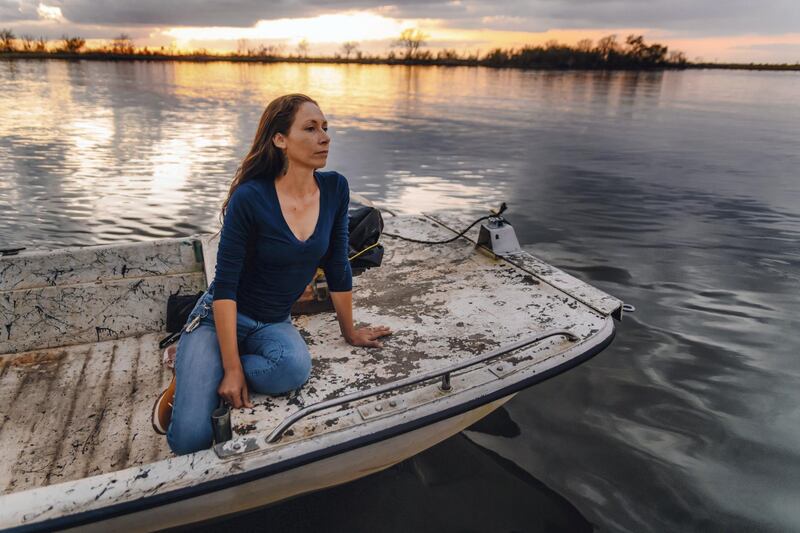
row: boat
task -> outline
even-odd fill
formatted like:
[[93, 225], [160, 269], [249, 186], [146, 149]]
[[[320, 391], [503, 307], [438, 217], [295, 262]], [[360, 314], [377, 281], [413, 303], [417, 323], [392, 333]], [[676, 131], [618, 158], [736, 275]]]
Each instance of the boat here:
[[[499, 256], [479, 240], [479, 226], [450, 242], [432, 245], [385, 237], [383, 264], [353, 277], [353, 298], [356, 323], [389, 325], [394, 333], [382, 339], [382, 349], [350, 346], [342, 339], [333, 311], [293, 316], [293, 321], [307, 342], [313, 359], [311, 378], [300, 390], [283, 396], [250, 395], [255, 407], [231, 411], [232, 438], [195, 453], [176, 457], [150, 426], [151, 405], [172, 376], [162, 363], [159, 341], [165, 337], [166, 301], [170, 294], [192, 294], [204, 290], [211, 281], [216, 247], [211, 235], [28, 252], [0, 257], [0, 449], [0, 528], [16, 532], [62, 529], [147, 531], [195, 523], [236, 513], [353, 480], [392, 466], [462, 431], [513, 398], [516, 393], [588, 360], [612, 343], [616, 323], [627, 309], [620, 300], [523, 251]], [[423, 240], [449, 240], [484, 212], [452, 210], [400, 215], [384, 209], [385, 232]]]

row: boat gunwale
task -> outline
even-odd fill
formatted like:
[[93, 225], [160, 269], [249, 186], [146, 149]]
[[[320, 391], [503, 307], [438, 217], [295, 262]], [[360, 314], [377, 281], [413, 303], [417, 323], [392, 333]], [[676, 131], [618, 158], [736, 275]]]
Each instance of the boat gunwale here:
[[[584, 339], [576, 345], [521, 370], [525, 371], [551, 358], [565, 355], [591, 340], [605, 333], [605, 337], [599, 338], [583, 351], [549, 368], [508, 384], [484, 394], [416, 418], [325, 447], [321, 447], [304, 454], [288, 457], [284, 460], [169, 491], [62, 516], [10, 527], [7, 531], [16, 532], [45, 531], [82, 526], [178, 502], [256, 480], [386, 440], [445, 419], [458, 415], [519, 391], [562, 373], [592, 358], [610, 345], [617, 333], [613, 318], [606, 315], [604, 327], [593, 335]], [[342, 432], [349, 433], [364, 428], [362, 424], [316, 436], [323, 437]], [[474, 388], [486, 387], [488, 382], [457, 393], [463, 394]], [[0, 497], [0, 503], [6, 496], [21, 495], [28, 490]], [[241, 456], [237, 455], [220, 461], [228, 462]], [[404, 414], [398, 413], [381, 419], [385, 420]], [[414, 408], [423, 408], [433, 402], [427, 402]], [[263, 452], [273, 452], [277, 448], [265, 448]], [[82, 482], [89, 478], [73, 481]], [[173, 459], [169, 458], [152, 464]], [[292, 441], [288, 446], [299, 441]]]

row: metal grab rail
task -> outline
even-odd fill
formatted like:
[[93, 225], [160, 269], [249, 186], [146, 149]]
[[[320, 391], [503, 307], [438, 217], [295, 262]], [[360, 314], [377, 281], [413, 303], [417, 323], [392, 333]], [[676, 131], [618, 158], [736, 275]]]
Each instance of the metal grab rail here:
[[297, 421], [312, 413], [349, 402], [436, 378], [442, 377], [441, 390], [450, 390], [450, 373], [484, 362], [495, 357], [553, 336], [563, 335], [571, 341], [575, 341], [580, 338], [567, 329], [557, 329], [544, 332], [513, 343], [467, 360], [436, 370], [406, 378], [364, 391], [360, 391], [327, 401], [319, 402], [303, 408], [284, 419], [267, 437], [266, 442], [271, 443], [277, 441], [286, 430]]

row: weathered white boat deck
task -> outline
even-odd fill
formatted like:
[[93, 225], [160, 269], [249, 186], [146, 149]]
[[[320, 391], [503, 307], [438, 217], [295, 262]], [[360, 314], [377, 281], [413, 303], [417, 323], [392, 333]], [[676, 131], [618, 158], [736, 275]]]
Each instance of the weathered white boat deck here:
[[[583, 339], [599, 331], [607, 319], [608, 307], [620, 302], [529, 256], [517, 259], [526, 270], [475, 252], [474, 245], [464, 239], [444, 245], [430, 246], [385, 238], [386, 253], [383, 265], [354, 278], [354, 305], [356, 322], [389, 325], [395, 333], [383, 339], [383, 349], [349, 347], [341, 337], [334, 312], [293, 318], [310, 347], [313, 361], [311, 378], [298, 394], [280, 397], [252, 395], [256, 407], [233, 412], [234, 434], [270, 431], [286, 416], [306, 405], [441, 367], [546, 329], [567, 328]], [[5, 494], [148, 463], [171, 456], [164, 437], [154, 433], [149, 422], [153, 400], [168, 383], [172, 374], [161, 365], [157, 343], [166, 333], [158, 331], [118, 339], [0, 356], [0, 450], [0, 491]], [[424, 216], [386, 218], [386, 231], [426, 239], [446, 239], [454, 233]], [[334, 409], [304, 419], [284, 436], [286, 442], [364, 421], [352, 416], [339, 417]], [[562, 337], [553, 337], [526, 350], [524, 360], [551, 358], [570, 343]], [[579, 300], [556, 288], [561, 285], [578, 295]], [[449, 221], [463, 228], [472, 218]], [[513, 356], [504, 359], [515, 365], [524, 359]], [[467, 234], [476, 238], [477, 227]]]
[[5, 416], [0, 421], [0, 491], [7, 493], [112, 471], [165, 458], [170, 455], [165, 438], [155, 433], [150, 425], [150, 411], [155, 398], [169, 382], [172, 373], [160, 363], [158, 343], [163, 334], [152, 333], [130, 338], [29, 352], [0, 359], [0, 398]]

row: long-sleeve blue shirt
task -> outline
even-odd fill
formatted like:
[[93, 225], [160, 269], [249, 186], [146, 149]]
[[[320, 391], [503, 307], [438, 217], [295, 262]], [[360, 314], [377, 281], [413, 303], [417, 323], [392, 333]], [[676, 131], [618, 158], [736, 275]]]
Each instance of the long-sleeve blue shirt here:
[[284, 320], [290, 313], [293, 303], [299, 298], [313, 278], [318, 266], [323, 267], [329, 290], [336, 292], [352, 290], [352, 270], [348, 259], [349, 243], [348, 215], [349, 201], [349, 184], [344, 176], [334, 171], [322, 172], [314, 171], [320, 192], [320, 205], [319, 216], [313, 234], [305, 241], [299, 241], [283, 217], [273, 179], [255, 179], [245, 182], [236, 188], [229, 201], [221, 230], [214, 281], [209, 288], [214, 300], [229, 299], [237, 301], [237, 311], [263, 323]]

